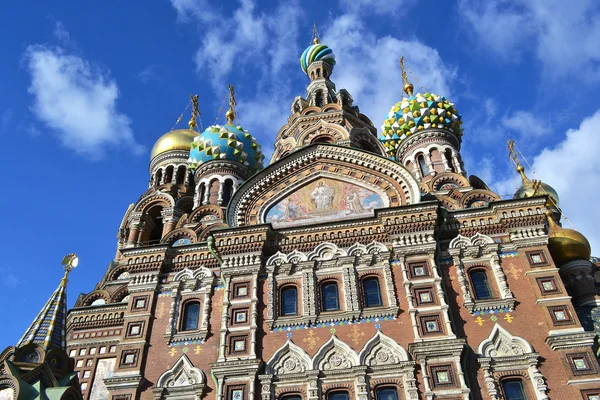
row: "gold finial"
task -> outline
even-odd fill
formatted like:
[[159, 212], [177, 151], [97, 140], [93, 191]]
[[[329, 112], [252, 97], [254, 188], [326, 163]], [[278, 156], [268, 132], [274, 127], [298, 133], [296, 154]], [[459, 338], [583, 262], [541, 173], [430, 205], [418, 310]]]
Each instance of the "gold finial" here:
[[61, 286], [65, 287], [68, 280], [68, 276], [70, 272], [73, 268], [77, 267], [79, 261], [77, 256], [75, 253], [71, 253], [63, 257], [63, 259], [61, 263], [62, 264], [65, 271], [65, 273], [61, 281]]
[[315, 44], [319, 44], [320, 42], [319, 36], [316, 24], [316, 20], [313, 25], [313, 43]]
[[226, 114], [227, 121], [228, 125], [232, 125], [235, 118], [236, 117], [235, 112], [235, 108], [236, 104], [234, 88], [231, 84], [228, 84], [228, 86], [230, 94], [229, 105], [229, 109]]
[[408, 80], [406, 71], [404, 65], [404, 56], [402, 56], [400, 60], [400, 67], [402, 71], [403, 90], [410, 96], [412, 95], [414, 88], [414, 87]]
[[510, 139], [506, 141], [508, 142], [509, 154], [510, 159], [512, 160], [516, 167], [517, 172], [520, 174], [522, 181], [523, 185], [529, 185], [531, 182], [527, 177], [524, 172], [525, 168], [521, 164], [518, 155], [515, 150], [516, 145], [514, 140]]
[[190, 130], [192, 130], [197, 127], [197, 123], [196, 121], [199, 116], [200, 116], [200, 112], [198, 104], [198, 95], [190, 95], [190, 99], [192, 103], [192, 115], [190, 120], [188, 123]]

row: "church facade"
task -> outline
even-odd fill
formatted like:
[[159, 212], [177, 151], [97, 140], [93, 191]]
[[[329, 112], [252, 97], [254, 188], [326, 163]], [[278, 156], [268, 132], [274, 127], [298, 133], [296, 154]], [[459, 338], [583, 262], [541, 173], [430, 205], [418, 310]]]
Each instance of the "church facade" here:
[[[524, 183], [512, 199], [504, 200], [477, 177], [468, 175], [461, 157], [462, 117], [448, 98], [432, 93], [415, 93], [403, 70], [404, 97], [392, 107], [379, 132], [369, 118], [361, 113], [348, 90], [337, 89], [331, 78], [335, 62], [332, 50], [317, 41], [302, 53], [301, 66], [309, 80], [306, 96], [293, 98], [287, 123], [279, 130], [270, 164], [264, 168], [261, 147], [236, 119], [233, 87], [226, 124], [196, 130], [197, 97], [188, 129], [173, 130], [162, 136], [151, 151], [149, 189], [128, 208], [119, 227], [117, 253], [103, 277], [89, 293], [80, 296], [65, 320], [65, 343], [34, 341], [36, 333], [2, 354], [4, 378], [43, 364], [44, 356], [31, 365], [20, 358], [26, 348], [67, 352], [75, 379], [64, 384], [80, 391], [83, 399], [337, 400], [600, 399], [600, 370], [594, 349], [596, 334], [584, 320], [596, 319], [599, 296], [588, 242], [580, 233], [561, 227], [558, 194], [547, 184], [527, 179], [512, 142], [508, 147]], [[4, 386], [4, 398], [23, 398], [13, 386]]]

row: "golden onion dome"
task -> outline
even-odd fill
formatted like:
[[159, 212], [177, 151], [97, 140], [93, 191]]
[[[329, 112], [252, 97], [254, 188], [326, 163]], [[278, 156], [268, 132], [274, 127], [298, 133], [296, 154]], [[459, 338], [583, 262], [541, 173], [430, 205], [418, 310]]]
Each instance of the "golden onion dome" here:
[[173, 130], [165, 134], [158, 139], [154, 145], [151, 152], [151, 159], [165, 152], [173, 150], [179, 150], [190, 151], [191, 147], [191, 144], [196, 136], [198, 136], [198, 132], [190, 129], [180, 129], [178, 130]]
[[533, 197], [538, 196], [547, 195], [550, 197], [552, 205], [557, 207], [559, 203], [559, 198], [558, 194], [554, 188], [547, 184], [541, 181], [537, 180], [533, 180], [531, 181], [525, 176], [524, 169], [520, 164], [517, 168], [517, 171], [521, 174], [523, 185], [517, 189], [514, 195], [514, 199], [521, 199]]
[[548, 247], [554, 261], [557, 266], [563, 265], [571, 261], [578, 260], [589, 260], [591, 256], [591, 247], [587, 239], [582, 234], [577, 231], [572, 229], [568, 229], [558, 226], [552, 217], [552, 213], [548, 210], [546, 214], [549, 226], [549, 235]]

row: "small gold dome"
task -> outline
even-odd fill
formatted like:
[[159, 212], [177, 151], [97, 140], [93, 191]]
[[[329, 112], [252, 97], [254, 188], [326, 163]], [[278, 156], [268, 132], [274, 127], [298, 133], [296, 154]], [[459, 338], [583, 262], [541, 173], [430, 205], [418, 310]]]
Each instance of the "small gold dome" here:
[[575, 230], [563, 228], [557, 225], [553, 218], [551, 211], [546, 211], [549, 227], [549, 238], [548, 247], [555, 263], [559, 267], [571, 261], [578, 260], [589, 260], [591, 256], [591, 247], [587, 239], [582, 234]]
[[514, 195], [514, 199], [521, 199], [533, 197], [537, 196], [548, 195], [551, 199], [555, 208], [559, 203], [559, 198], [558, 194], [554, 188], [547, 184], [541, 181], [537, 180], [531, 181], [525, 177], [524, 172], [524, 167], [520, 166], [516, 170], [521, 174], [523, 181], [523, 185], [517, 189]]
[[173, 150], [182, 150], [189, 151], [191, 148], [191, 144], [195, 138], [199, 133], [196, 131], [188, 129], [180, 129], [168, 132], [159, 138], [154, 145], [151, 152], [151, 159], [165, 152]]

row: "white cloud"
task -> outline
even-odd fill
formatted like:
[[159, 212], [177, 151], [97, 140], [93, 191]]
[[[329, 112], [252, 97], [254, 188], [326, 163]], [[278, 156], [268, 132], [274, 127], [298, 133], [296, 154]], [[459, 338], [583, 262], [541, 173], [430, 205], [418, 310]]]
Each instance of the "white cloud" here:
[[340, 0], [341, 8], [349, 11], [353, 13], [370, 13], [382, 15], [394, 15], [406, 13], [411, 6], [417, 2], [414, 0]]
[[[560, 199], [560, 206], [564, 213], [573, 223], [577, 229], [587, 237], [592, 246], [593, 254], [600, 255], [600, 234], [597, 228], [600, 224], [600, 213], [595, 212], [589, 207], [600, 195], [600, 164], [597, 159], [600, 152], [600, 142], [597, 138], [597, 134], [600, 130], [600, 109], [593, 115], [583, 120], [578, 128], [568, 130], [565, 139], [552, 148], [546, 148], [533, 158], [532, 168], [536, 171], [535, 177], [531, 171], [526, 171], [529, 178], [542, 179], [545, 183], [549, 184], [558, 192]], [[515, 187], [521, 184], [515, 173], [515, 177], [494, 183], [495, 190], [499, 193], [514, 193]], [[563, 221], [565, 227], [570, 228], [569, 224]]]
[[62, 46], [69, 46], [73, 45], [73, 41], [71, 39], [70, 34], [66, 29], [63, 24], [59, 21], [56, 21], [55, 28], [53, 32], [54, 36]]
[[[254, 0], [241, 0], [238, 8], [223, 14], [204, 0], [170, 0], [177, 12], [179, 21], [189, 23], [195, 22], [199, 28], [199, 46], [194, 59], [198, 72], [209, 76], [215, 93], [215, 108], [219, 108], [226, 92], [226, 85], [229, 80], [235, 85], [239, 122], [256, 136], [263, 147], [267, 159], [272, 150], [275, 133], [285, 123], [289, 113], [290, 104], [295, 96], [290, 68], [298, 63], [300, 52], [298, 45], [299, 22], [304, 13], [296, 0], [267, 11], [259, 11]], [[251, 74], [252, 79], [247, 79], [240, 85], [235, 77]], [[224, 119], [225, 109], [217, 117], [221, 124]], [[214, 20], [227, 20], [227, 24], [213, 24]], [[214, 19], [209, 25], [207, 15]], [[208, 116], [210, 121], [215, 116]]]
[[538, 138], [551, 133], [548, 124], [547, 118], [535, 117], [532, 112], [522, 111], [516, 111], [511, 116], [507, 116], [502, 119], [502, 125], [507, 128], [519, 133], [522, 137]]
[[459, 13], [467, 22], [466, 27], [476, 36], [483, 49], [501, 57], [506, 61], [518, 60], [522, 52], [530, 52], [542, 63], [544, 76], [555, 79], [566, 76], [592, 81], [600, 80], [600, 17], [600, 8], [597, 0], [552, 1], [546, 0], [499, 0], [493, 1], [483, 0], [477, 1], [461, 0], [459, 4]]
[[158, 78], [158, 72], [159, 66], [154, 64], [147, 66], [137, 73], [136, 77], [143, 83], [147, 83], [153, 80], [157, 80]]
[[80, 154], [95, 158], [101, 157], [108, 146], [124, 146], [138, 153], [144, 151], [135, 143], [130, 119], [116, 108], [119, 95], [117, 83], [108, 73], [100, 70], [78, 55], [72, 54], [59, 47], [53, 47], [46, 45], [33, 45], [28, 47], [24, 55], [31, 81], [28, 91], [33, 97], [34, 101], [32, 111], [39, 119], [54, 131], [64, 146]]
[[[323, 42], [333, 49], [336, 56], [336, 67], [332, 76], [338, 88], [346, 88], [352, 95], [356, 104], [373, 122], [378, 129], [385, 118], [391, 106], [403, 97], [401, 75], [399, 60], [402, 55], [406, 57], [405, 64], [412, 73], [409, 79], [415, 86], [415, 91], [431, 91], [455, 100], [449, 87], [456, 77], [456, 71], [444, 63], [436, 50], [414, 39], [402, 40], [392, 36], [380, 37], [374, 34], [357, 14], [345, 14], [335, 19], [324, 33]], [[424, 89], [419, 88], [423, 85]]]

